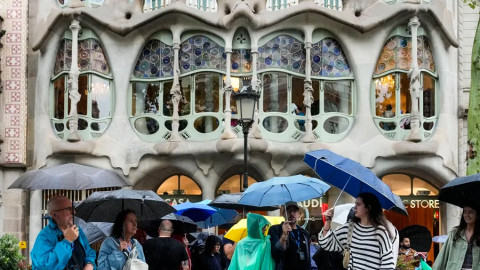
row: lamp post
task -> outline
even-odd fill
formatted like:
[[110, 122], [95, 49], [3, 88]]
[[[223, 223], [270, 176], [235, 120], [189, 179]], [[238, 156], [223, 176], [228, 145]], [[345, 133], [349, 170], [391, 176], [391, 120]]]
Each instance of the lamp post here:
[[254, 112], [260, 96], [259, 92], [253, 90], [251, 86], [245, 86], [239, 91], [234, 93], [233, 96], [236, 101], [239, 116], [240, 116], [239, 122], [242, 127], [243, 134], [244, 138], [244, 158], [243, 179], [243, 183], [242, 192], [248, 188], [248, 182], [247, 159], [247, 148], [248, 132], [254, 121]]

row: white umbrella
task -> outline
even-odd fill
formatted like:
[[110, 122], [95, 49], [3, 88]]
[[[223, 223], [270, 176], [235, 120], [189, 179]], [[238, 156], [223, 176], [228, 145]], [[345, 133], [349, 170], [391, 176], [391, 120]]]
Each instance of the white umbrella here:
[[348, 203], [348, 204], [337, 205], [334, 209], [334, 215], [332, 221], [338, 224], [342, 225], [346, 223], [348, 219], [348, 214], [349, 216], [350, 210], [356, 205], [352, 203]]
[[445, 243], [448, 237], [448, 235], [440, 235], [442, 236], [437, 236], [433, 237], [432, 241], [436, 243]]

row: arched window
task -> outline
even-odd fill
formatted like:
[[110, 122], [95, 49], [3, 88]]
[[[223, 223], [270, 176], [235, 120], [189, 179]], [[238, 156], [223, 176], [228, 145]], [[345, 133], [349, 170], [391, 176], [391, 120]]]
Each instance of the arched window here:
[[200, 188], [194, 180], [187, 176], [179, 174], [170, 177], [163, 182], [157, 190], [157, 194], [161, 195], [201, 195], [202, 193]]
[[[198, 35], [186, 36], [180, 47], [180, 63], [181, 71], [180, 82], [182, 97], [179, 106], [180, 125], [179, 130], [180, 134], [185, 140], [204, 141], [219, 138], [223, 130], [223, 106], [221, 89], [223, 88], [223, 74], [226, 67], [226, 57], [224, 48], [221, 40], [215, 37], [209, 37]], [[155, 142], [169, 139], [172, 129], [173, 105], [171, 99], [170, 91], [173, 85], [173, 55], [172, 36], [170, 32], [162, 31], [153, 35], [141, 52], [132, 75], [131, 100], [130, 106], [131, 112], [130, 121], [138, 135], [145, 141]]]
[[[408, 72], [411, 67], [412, 56], [411, 55], [411, 37], [409, 33], [405, 31], [406, 26], [398, 27], [387, 41], [378, 60], [373, 78], [373, 83], [372, 88], [375, 92], [373, 105], [374, 121], [381, 132], [388, 138], [396, 140], [403, 140], [410, 132], [410, 117], [412, 102], [409, 89], [410, 87], [410, 79], [408, 76]], [[431, 47], [423, 29], [419, 27], [418, 32], [417, 44], [418, 66], [421, 72], [420, 80], [423, 90], [419, 98], [420, 128], [424, 138], [428, 138], [433, 134], [438, 116], [437, 109], [437, 95], [436, 91], [437, 79], [435, 64]]]
[[436, 196], [439, 194], [439, 190], [424, 180], [412, 175], [404, 174], [388, 174], [382, 177], [382, 179], [391, 189], [396, 195], [401, 196]]
[[[260, 105], [262, 113], [260, 117], [262, 133], [265, 138], [276, 141], [295, 141], [300, 139], [306, 130], [305, 123], [304, 92], [306, 56], [304, 45], [300, 40], [299, 33], [292, 32], [288, 34], [273, 34], [274, 38], [268, 36], [261, 39], [258, 44], [265, 44], [258, 48], [259, 54], [258, 66], [261, 73], [263, 90]], [[353, 124], [354, 101], [354, 83], [353, 72], [339, 43], [333, 38], [331, 33], [320, 29], [314, 31], [311, 52], [311, 73], [314, 101], [311, 107], [314, 134], [320, 141], [329, 142], [338, 141], [345, 137]]]
[[[241, 190], [243, 186], [243, 176], [244, 175], [240, 174], [238, 175], [234, 175], [225, 180], [220, 186], [217, 191], [217, 195], [226, 194], [236, 193], [241, 192]], [[258, 182], [253, 178], [254, 177], [248, 176], [248, 177], [248, 186]]]
[[[111, 120], [113, 108], [113, 79], [109, 65], [104, 51], [98, 39], [90, 29], [82, 29], [78, 44], [78, 66], [80, 70], [80, 74], [78, 80], [78, 88], [81, 98], [77, 105], [78, 114], [79, 118], [78, 123], [78, 132], [84, 141], [99, 137], [105, 131]], [[59, 138], [66, 139], [69, 134], [69, 113], [71, 108], [71, 104], [68, 92], [68, 76], [72, 63], [72, 44], [71, 33], [67, 32], [60, 43], [54, 69], [54, 75], [51, 80], [53, 89], [52, 101], [51, 119], [54, 130]]]

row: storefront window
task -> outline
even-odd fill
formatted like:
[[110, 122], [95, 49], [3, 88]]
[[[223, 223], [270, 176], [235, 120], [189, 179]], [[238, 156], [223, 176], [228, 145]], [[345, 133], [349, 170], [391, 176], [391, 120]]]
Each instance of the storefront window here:
[[387, 175], [382, 178], [382, 179], [391, 189], [394, 194], [401, 196], [407, 196], [411, 195], [411, 180], [410, 176], [401, 174], [390, 174], [392, 175]]
[[157, 194], [162, 195], [201, 195], [202, 193], [200, 187], [196, 184], [194, 180], [184, 175], [173, 175], [163, 182], [161, 186], [157, 189]]
[[[234, 175], [224, 181], [220, 187], [218, 189], [217, 193], [218, 195], [225, 194], [237, 193], [241, 191], [241, 187], [243, 186], [243, 175]], [[258, 182], [255, 179], [250, 176], [248, 176], [248, 186]]]

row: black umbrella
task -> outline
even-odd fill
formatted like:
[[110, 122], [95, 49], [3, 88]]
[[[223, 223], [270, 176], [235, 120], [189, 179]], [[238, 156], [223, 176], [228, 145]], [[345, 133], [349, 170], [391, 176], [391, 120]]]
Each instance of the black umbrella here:
[[80, 203], [76, 209], [76, 215], [88, 222], [114, 222], [117, 215], [122, 211], [126, 209], [134, 210], [139, 221], [146, 220], [159, 220], [164, 216], [175, 211], [176, 210], [172, 207], [153, 191], [135, 190], [130, 190], [122, 189], [122, 190], [98, 192], [93, 193], [93, 194], [81, 203]]
[[[73, 163], [69, 163], [48, 168], [28, 171], [18, 178], [8, 189], [38, 190], [51, 189], [74, 190], [80, 190], [100, 188], [132, 186], [129, 180], [113, 171]], [[72, 198], [72, 207], [73, 205], [73, 196]]]
[[457, 206], [462, 207], [467, 206], [465, 205], [476, 207], [480, 206], [480, 197], [478, 191], [480, 188], [480, 174], [474, 174], [476, 175], [465, 176], [456, 178], [441, 188], [438, 198], [441, 201], [449, 203]]
[[[93, 244], [103, 240], [110, 236], [113, 228], [113, 223], [95, 222], [85, 222], [82, 218], [75, 217], [75, 225], [81, 228], [87, 238], [89, 244]], [[50, 216], [47, 214], [41, 218], [44, 219], [50, 219]]]
[[207, 205], [219, 208], [228, 209], [240, 210], [249, 211], [272, 211], [277, 210], [280, 208], [278, 207], [273, 206], [263, 207], [258, 207], [247, 205], [240, 204], [238, 203], [241, 198], [243, 194], [244, 193], [234, 193], [230, 194], [225, 194], [221, 195], [213, 200]]
[[170, 220], [173, 225], [174, 233], [179, 233], [181, 234], [195, 232], [197, 229], [197, 225], [189, 218], [185, 216], [181, 216], [174, 213], [170, 213], [159, 220], [146, 220], [138, 222], [138, 228], [145, 230], [148, 235], [152, 237], [158, 237], [158, 229], [162, 220]]
[[426, 252], [430, 251], [432, 243], [432, 235], [430, 231], [426, 227], [418, 225], [411, 225], [399, 231], [400, 238], [405, 237], [409, 238], [410, 242], [410, 247], [414, 249], [419, 252]]

